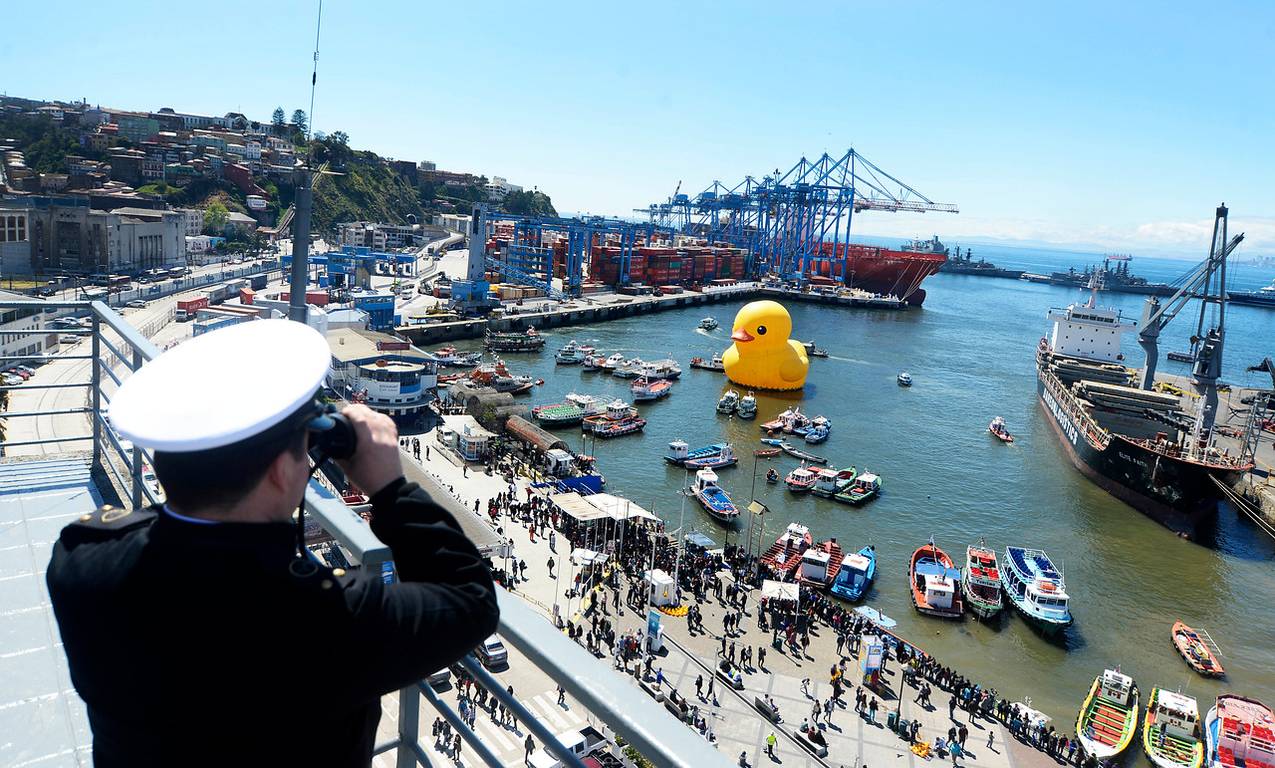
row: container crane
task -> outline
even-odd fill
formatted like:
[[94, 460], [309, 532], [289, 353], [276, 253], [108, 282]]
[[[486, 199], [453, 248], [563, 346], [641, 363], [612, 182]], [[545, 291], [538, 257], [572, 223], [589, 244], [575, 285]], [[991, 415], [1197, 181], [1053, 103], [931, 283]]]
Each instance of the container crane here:
[[[1216, 209], [1212, 243], [1208, 258], [1188, 273], [1181, 288], [1163, 304], [1153, 295], [1146, 300], [1137, 340], [1147, 357], [1139, 382], [1141, 389], [1149, 390], [1154, 386], [1158, 354], [1158, 339], [1161, 332], [1194, 297], [1202, 301], [1196, 332], [1192, 338], [1193, 362], [1192, 385], [1203, 398], [1193, 431], [1193, 452], [1201, 445], [1200, 437], [1211, 432], [1216, 418], [1218, 398], [1216, 383], [1221, 374], [1222, 356], [1225, 336], [1226, 276], [1226, 259], [1243, 240], [1243, 233], [1227, 239], [1228, 208], [1223, 204]], [[1205, 329], [1207, 310], [1210, 305], [1214, 305], [1213, 325]]]

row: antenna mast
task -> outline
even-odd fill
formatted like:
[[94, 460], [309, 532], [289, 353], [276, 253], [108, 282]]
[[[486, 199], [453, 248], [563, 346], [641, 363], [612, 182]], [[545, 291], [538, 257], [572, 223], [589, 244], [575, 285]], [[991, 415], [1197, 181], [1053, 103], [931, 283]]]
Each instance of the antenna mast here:
[[295, 215], [293, 223], [293, 239], [288, 318], [299, 323], [307, 323], [308, 314], [306, 291], [308, 284], [308, 256], [312, 207], [312, 187], [314, 176], [311, 166], [312, 157], [309, 153], [309, 143], [313, 128], [313, 114], [317, 75], [317, 65], [319, 54], [319, 35], [321, 26], [322, 0], [319, 0], [315, 47], [313, 57], [310, 110], [306, 136], [307, 152], [305, 159], [295, 170]]

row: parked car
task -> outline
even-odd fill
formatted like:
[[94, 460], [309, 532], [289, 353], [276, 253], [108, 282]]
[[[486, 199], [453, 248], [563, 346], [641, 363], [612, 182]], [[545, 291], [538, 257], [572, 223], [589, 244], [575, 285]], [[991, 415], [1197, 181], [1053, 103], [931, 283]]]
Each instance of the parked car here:
[[147, 307], [147, 302], [140, 300], [133, 300], [128, 302], [125, 306], [128, 308], [139, 309]]
[[441, 690], [449, 686], [451, 679], [451, 671], [445, 667], [427, 676], [426, 680], [429, 685], [436, 690]]
[[498, 635], [493, 634], [484, 640], [476, 649], [476, 653], [483, 666], [490, 670], [500, 669], [508, 666], [508, 658], [507, 651]]
[[21, 384], [24, 380], [20, 377], [13, 374], [5, 373], [0, 374], [0, 381], [3, 381], [4, 385], [9, 386], [15, 386]]

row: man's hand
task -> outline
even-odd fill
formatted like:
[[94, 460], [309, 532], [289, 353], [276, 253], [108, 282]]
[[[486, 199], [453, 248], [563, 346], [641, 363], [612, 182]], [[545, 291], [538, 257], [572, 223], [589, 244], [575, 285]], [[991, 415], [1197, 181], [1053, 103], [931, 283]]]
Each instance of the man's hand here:
[[397, 428], [392, 419], [363, 405], [349, 405], [341, 412], [351, 424], [357, 436], [357, 447], [353, 456], [346, 460], [337, 460], [338, 464], [351, 481], [371, 497], [403, 475], [400, 458]]

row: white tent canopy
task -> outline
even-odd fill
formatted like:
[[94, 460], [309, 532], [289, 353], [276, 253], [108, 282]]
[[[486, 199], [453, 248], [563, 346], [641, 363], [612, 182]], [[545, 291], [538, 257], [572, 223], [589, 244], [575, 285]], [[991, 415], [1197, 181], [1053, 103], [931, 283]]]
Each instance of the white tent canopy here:
[[590, 503], [582, 496], [575, 492], [567, 492], [549, 496], [550, 501], [565, 514], [581, 522], [586, 522], [608, 517], [607, 512]]
[[640, 519], [659, 520], [656, 516], [630, 500], [619, 497], [606, 493], [597, 493], [584, 497], [580, 497], [583, 501], [592, 506], [601, 513], [618, 521], [629, 519]]
[[775, 599], [783, 601], [798, 601], [800, 596], [800, 585], [797, 583], [789, 583], [770, 580], [764, 580], [762, 587], [762, 597], [770, 599]]
[[573, 561], [576, 565], [584, 565], [606, 561], [606, 555], [590, 549], [578, 548], [572, 552], [571, 556]]

